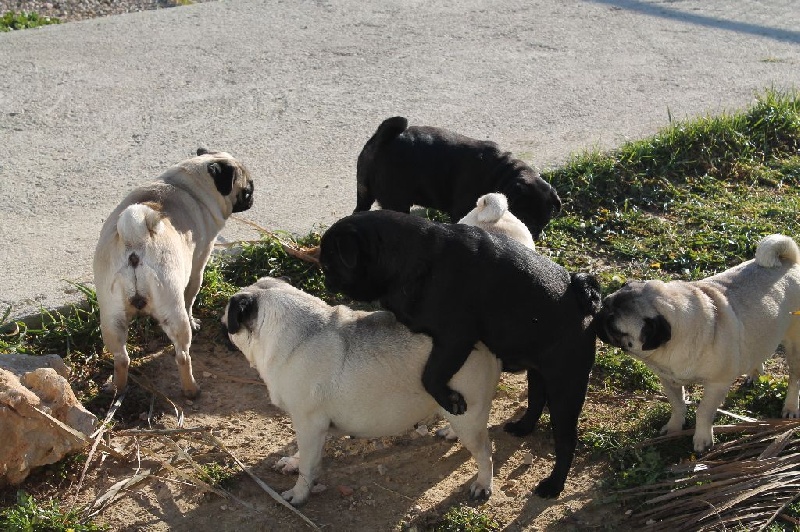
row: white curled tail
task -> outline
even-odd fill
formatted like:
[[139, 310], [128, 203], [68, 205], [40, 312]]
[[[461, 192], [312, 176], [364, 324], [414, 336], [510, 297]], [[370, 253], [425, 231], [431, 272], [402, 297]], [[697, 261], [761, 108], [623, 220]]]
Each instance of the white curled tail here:
[[757, 247], [755, 255], [755, 260], [758, 265], [767, 268], [773, 268], [781, 266], [783, 261], [788, 261], [794, 264], [800, 262], [800, 250], [794, 240], [787, 236], [779, 234], [774, 234], [766, 237], [760, 241]]
[[477, 202], [477, 221], [484, 223], [495, 223], [508, 211], [508, 202], [506, 196], [500, 193], [489, 193], [479, 198]]
[[135, 204], [126, 208], [120, 215], [117, 224], [117, 230], [122, 240], [128, 248], [138, 248], [142, 246], [147, 239], [163, 230], [163, 214], [146, 204]]

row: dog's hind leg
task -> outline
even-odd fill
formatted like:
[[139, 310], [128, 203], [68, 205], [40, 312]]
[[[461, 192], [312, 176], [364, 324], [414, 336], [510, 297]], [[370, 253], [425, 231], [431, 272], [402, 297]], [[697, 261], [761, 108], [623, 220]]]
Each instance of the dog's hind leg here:
[[299, 458], [298, 480], [293, 488], [282, 493], [283, 498], [295, 506], [299, 506], [305, 503], [308, 499], [310, 492], [319, 473], [326, 434], [330, 425], [330, 420], [319, 418], [305, 418], [302, 424], [293, 422], [295, 428], [297, 439]]
[[526, 436], [534, 430], [540, 418], [546, 403], [546, 384], [544, 379], [539, 371], [532, 369], [527, 370], [528, 394], [528, 407], [523, 417], [516, 421], [507, 423], [504, 427], [505, 431], [510, 433], [515, 436], [522, 437]]
[[107, 391], [120, 393], [126, 388], [130, 361], [126, 346], [128, 334], [129, 319], [123, 309], [107, 309], [112, 304], [108, 303], [100, 306], [100, 324], [103, 341], [109, 352], [114, 356], [114, 372], [113, 381], [107, 386]]
[[481, 499], [490, 497], [493, 490], [493, 471], [492, 446], [488, 434], [487, 426], [489, 414], [488, 406], [476, 416], [471, 413], [460, 416], [447, 416], [462, 445], [471, 453], [477, 464], [478, 468], [477, 479], [470, 485], [470, 498], [475, 499]]
[[374, 203], [375, 199], [368, 185], [359, 181], [357, 184], [357, 203], [353, 213], [371, 210], [372, 203]]
[[797, 340], [786, 340], [783, 342], [785, 354], [789, 371], [789, 377], [787, 393], [782, 411], [782, 416], [789, 418], [800, 418], [800, 323], [790, 328], [791, 337]]
[[173, 343], [175, 351], [175, 358], [181, 381], [182, 392], [187, 398], [194, 399], [199, 393], [199, 388], [193, 376], [190, 349], [192, 338], [192, 331], [189, 318], [178, 301], [173, 305], [167, 305], [171, 309], [180, 309], [180, 312], [172, 312], [168, 314], [154, 314], [161, 327]]
[[583, 406], [588, 385], [589, 369], [583, 372], [578, 368], [570, 369], [568, 373], [557, 376], [549, 376], [545, 379], [549, 382], [560, 382], [559, 385], [547, 387], [546, 398], [550, 416], [555, 445], [555, 464], [550, 476], [540, 482], [534, 490], [537, 495], [543, 498], [556, 498], [562, 491], [572, 463], [578, 440], [577, 426], [581, 410]]

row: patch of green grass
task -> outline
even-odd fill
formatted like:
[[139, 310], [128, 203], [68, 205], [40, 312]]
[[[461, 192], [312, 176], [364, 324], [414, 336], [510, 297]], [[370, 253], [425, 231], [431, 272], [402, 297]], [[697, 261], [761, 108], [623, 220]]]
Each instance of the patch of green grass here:
[[502, 528], [500, 523], [495, 518], [480, 510], [467, 506], [459, 505], [450, 508], [441, 519], [441, 520], [432, 527], [435, 532], [487, 532], [500, 530]]
[[17, 495], [17, 505], [0, 511], [0, 529], [9, 532], [91, 532], [107, 530], [105, 526], [96, 524], [89, 520], [81, 519], [77, 510], [63, 510], [56, 501], [38, 502], [32, 497], [23, 491], [19, 491]]
[[203, 472], [202, 480], [215, 487], [226, 488], [230, 487], [233, 483], [238, 473], [237, 469], [227, 464], [221, 464], [214, 462], [201, 465]]
[[749, 416], [755, 416], [771, 418], [780, 418], [788, 386], [788, 379], [780, 378], [770, 375], [761, 375], [751, 383], [734, 388], [729, 394], [725, 404], [727, 408], [737, 413]]
[[60, 23], [59, 19], [55, 17], [40, 16], [37, 12], [20, 12], [8, 11], [0, 19], [0, 32], [7, 32], [13, 30], [17, 30], [40, 27], [41, 26]]
[[616, 390], [634, 392], [638, 391], [647, 392], [658, 392], [660, 388], [659, 378], [641, 362], [634, 358], [625, 354], [618, 348], [605, 347], [598, 350], [595, 365], [593, 369], [593, 375], [607, 387]]
[[740, 113], [676, 123], [651, 138], [628, 143], [609, 153], [591, 152], [576, 156], [562, 167], [542, 173], [556, 187], [564, 203], [563, 214], [547, 228], [542, 244], [555, 260], [572, 269], [585, 266], [587, 251], [596, 259], [618, 264], [623, 269], [651, 265], [663, 275], [699, 278], [752, 257], [758, 238], [775, 231], [795, 236], [800, 233], [800, 221], [795, 214], [800, 203], [798, 149], [800, 145], [800, 98], [796, 92], [784, 93], [766, 90], [749, 110]]

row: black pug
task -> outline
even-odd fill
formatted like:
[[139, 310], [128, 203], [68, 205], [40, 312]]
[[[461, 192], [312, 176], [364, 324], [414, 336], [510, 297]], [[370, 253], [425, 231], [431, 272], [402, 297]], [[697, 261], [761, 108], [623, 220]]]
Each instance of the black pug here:
[[441, 128], [418, 126], [407, 127], [408, 123], [404, 117], [393, 117], [385, 120], [364, 146], [357, 160], [357, 205], [353, 213], [369, 210], [376, 199], [384, 209], [408, 213], [413, 204], [437, 209], [449, 214], [452, 222], [456, 223], [474, 207], [479, 197], [489, 192], [501, 192], [507, 197], [510, 211], [526, 225], [536, 240], [552, 217], [560, 212], [561, 202], [556, 190], [540, 176], [537, 171], [507, 152], [502, 152], [494, 142], [473, 139]]
[[528, 371], [528, 409], [519, 421], [508, 423], [504, 430], [521, 437], [533, 431], [546, 404], [549, 408], [555, 441], [556, 464], [550, 476], [539, 483], [535, 491], [540, 497], [551, 498], [560, 495], [572, 462], [577, 441], [577, 421], [585, 399], [590, 371], [594, 363], [596, 342], [593, 318], [602, 305], [597, 279], [587, 274], [569, 274], [565, 269], [504, 235], [494, 235], [476, 227], [459, 224], [441, 224], [420, 217], [384, 210], [353, 214], [334, 223], [322, 236], [320, 261], [328, 288], [362, 301], [378, 301], [413, 331], [431, 335], [434, 344], [422, 377], [424, 388], [450, 413], [463, 413], [467, 407], [461, 394], [447, 387], [450, 379], [460, 368], [477, 342], [482, 341], [503, 363], [504, 371]]

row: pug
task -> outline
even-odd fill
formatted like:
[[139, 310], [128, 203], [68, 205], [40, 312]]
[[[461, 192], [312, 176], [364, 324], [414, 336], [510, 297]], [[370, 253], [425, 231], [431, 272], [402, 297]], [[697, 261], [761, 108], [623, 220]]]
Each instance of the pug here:
[[192, 317], [192, 307], [201, 285], [204, 269], [213, 249], [215, 240], [231, 213], [248, 210], [253, 204], [253, 183], [247, 169], [229, 154], [200, 148], [196, 156], [173, 166], [153, 182], [135, 189], [125, 197], [104, 223], [94, 255], [93, 268], [103, 341], [108, 351], [114, 355], [114, 377], [110, 387], [120, 392], [126, 388], [130, 361], [126, 346], [129, 325], [134, 316], [146, 313], [155, 319], [173, 343], [184, 396], [194, 398], [199, 394], [199, 389], [193, 376], [189, 351], [193, 330], [199, 329], [199, 321]]
[[522, 437], [533, 431], [546, 405], [549, 409], [555, 438], [556, 462], [551, 475], [539, 483], [534, 491], [543, 498], [557, 497], [563, 489], [577, 443], [577, 421], [585, 399], [590, 371], [594, 362], [596, 338], [591, 318], [601, 305], [599, 285], [592, 275], [569, 273], [564, 268], [506, 236], [462, 224], [442, 224], [419, 217], [382, 209], [353, 214], [334, 223], [321, 237], [320, 262], [328, 289], [362, 301], [377, 301], [414, 332], [429, 334], [434, 342], [422, 376], [423, 387], [451, 414], [463, 414], [472, 408], [459, 389], [447, 384], [480, 340], [502, 361], [504, 371], [528, 371], [528, 409], [520, 420], [507, 424], [505, 430]]
[[478, 199], [475, 207], [457, 223], [479, 227], [491, 233], [503, 234], [519, 242], [530, 249], [535, 250], [535, 246], [532, 234], [527, 227], [514, 214], [509, 211], [507, 198], [502, 193], [490, 193], [482, 196]]
[[782, 343], [789, 368], [789, 384], [783, 410], [783, 417], [797, 418], [800, 414], [800, 318], [790, 314], [800, 308], [800, 252], [794, 240], [784, 235], [770, 235], [759, 242], [754, 259], [706, 279], [691, 282], [679, 281], [664, 282], [655, 280], [629, 283], [605, 298], [597, 320], [600, 339], [643, 361], [659, 378], [671, 405], [671, 416], [661, 433], [675, 432], [682, 429], [687, 408], [684, 400], [683, 385], [699, 383], [703, 385], [703, 397], [698, 406], [693, 444], [695, 451], [701, 452], [713, 445], [713, 422], [715, 414], [737, 377], [744, 374], [757, 375], [763, 361], [772, 355]]
[[[319, 473], [325, 437], [328, 431], [366, 438], [397, 435], [411, 428], [416, 423], [440, 411], [435, 401], [422, 387], [421, 376], [431, 348], [431, 337], [412, 333], [389, 312], [354, 311], [345, 306], [333, 307], [279, 279], [266, 277], [230, 298], [222, 319], [232, 343], [238, 347], [267, 384], [271, 402], [288, 413], [296, 432], [299, 457], [299, 477], [294, 487], [281, 495], [294, 506], [305, 503]], [[500, 375], [500, 362], [484, 346], [478, 345], [471, 353], [461, 370], [453, 377], [452, 384], [462, 390], [472, 406], [468, 414], [455, 416], [445, 413], [464, 446], [471, 452], [478, 465], [478, 476], [469, 489], [472, 497], [488, 497], [492, 491], [492, 458], [487, 426], [491, 403]]]
[[460, 220], [471, 210], [480, 196], [490, 192], [501, 192], [507, 197], [509, 209], [528, 227], [534, 238], [538, 238], [550, 219], [561, 211], [561, 201], [555, 189], [533, 168], [509, 153], [501, 151], [494, 142], [473, 139], [442, 128], [421, 126], [408, 127], [407, 118], [397, 116], [386, 119], [364, 146], [357, 160], [357, 203], [354, 213], [369, 210], [376, 200], [383, 209], [408, 213], [413, 204], [437, 209], [449, 214], [452, 221]]

